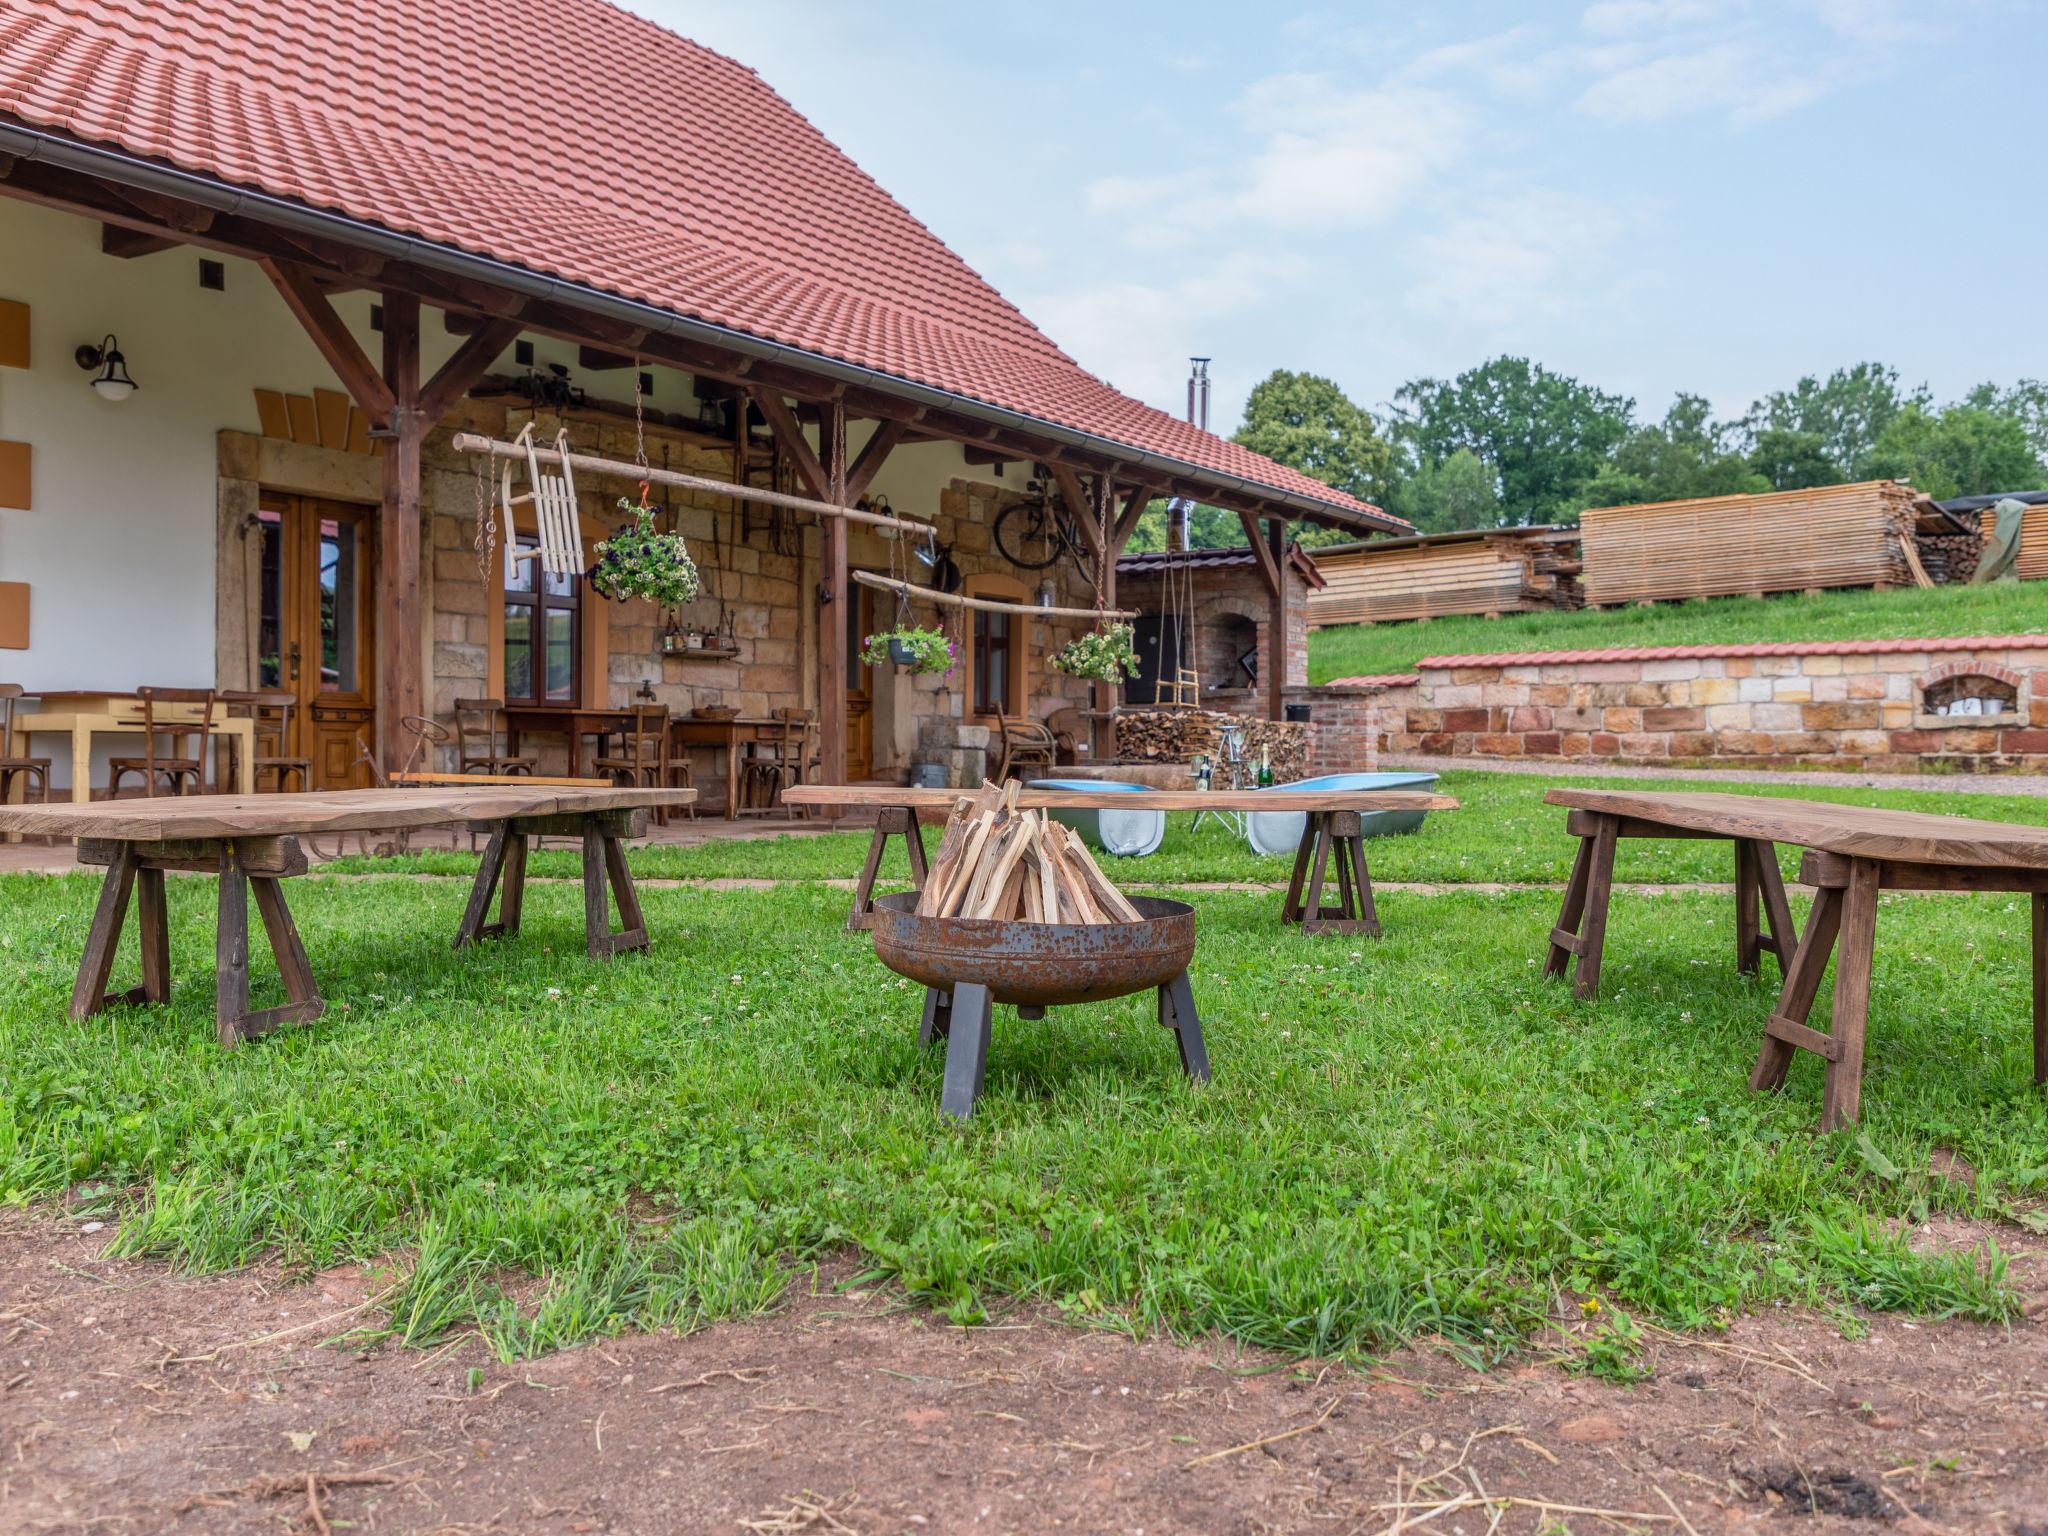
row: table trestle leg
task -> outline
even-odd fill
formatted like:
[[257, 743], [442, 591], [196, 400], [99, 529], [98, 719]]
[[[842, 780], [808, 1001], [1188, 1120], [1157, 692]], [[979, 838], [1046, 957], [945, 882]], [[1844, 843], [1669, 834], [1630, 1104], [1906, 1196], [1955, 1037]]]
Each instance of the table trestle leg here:
[[2038, 1086], [2048, 1086], [2048, 893], [2037, 892], [2031, 895], [2032, 945], [2033, 1053], [2034, 1082]]
[[[81, 1021], [111, 1006], [143, 1001], [143, 988], [110, 996], [107, 991], [138, 869], [133, 846], [123, 842], [113, 849], [82, 954], [68, 1014], [75, 1021]], [[151, 947], [146, 935], [144, 942], [145, 964]]]
[[[285, 902], [279, 879], [273, 875], [251, 875], [244, 867], [232, 842], [225, 842], [219, 851], [216, 950], [216, 1030], [220, 1044], [228, 1048], [291, 1023], [317, 1021], [325, 1012], [309, 962]], [[248, 902], [252, 891], [288, 997], [285, 1004], [261, 1010], [250, 1009]]]
[[1841, 927], [1843, 892], [1838, 886], [1819, 888], [1804, 931], [1786, 971], [1779, 999], [1765, 1025], [1765, 1037], [1748, 1084], [1755, 1091], [1774, 1091], [1783, 1087], [1795, 1050], [1804, 1047], [1831, 1061], [1835, 1042], [1806, 1024]]

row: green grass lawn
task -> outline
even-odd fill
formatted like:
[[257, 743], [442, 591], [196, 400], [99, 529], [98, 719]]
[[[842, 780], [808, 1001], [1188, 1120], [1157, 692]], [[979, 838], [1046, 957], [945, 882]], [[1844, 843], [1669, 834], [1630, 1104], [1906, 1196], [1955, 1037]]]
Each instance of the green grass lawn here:
[[[1029, 1297], [1095, 1325], [1223, 1334], [1317, 1356], [1435, 1334], [1480, 1359], [1551, 1343], [1555, 1304], [1597, 1289], [1624, 1312], [1697, 1327], [1770, 1302], [2007, 1319], [2015, 1306], [1996, 1252], [1944, 1256], [1911, 1250], [1888, 1224], [1936, 1211], [1995, 1214], [2048, 1189], [2048, 1108], [2029, 1085], [2027, 909], [2011, 897], [1903, 897], [1882, 916], [1861, 1132], [1816, 1139], [1821, 1073], [1803, 1059], [1783, 1097], [1744, 1088], [1771, 986], [1732, 975], [1732, 903], [1700, 894], [1617, 901], [1602, 1002], [1583, 1006], [1537, 975], [1554, 892], [1388, 894], [1378, 943], [1279, 933], [1270, 895], [1202, 894], [1195, 985], [1217, 1078], [1194, 1089], [1141, 998], [1022, 1021], [1000, 1008], [981, 1110], [966, 1128], [938, 1116], [941, 1053], [915, 1044], [918, 994], [881, 970], [864, 938], [841, 933], [845, 892], [809, 883], [762, 891], [646, 890], [656, 950], [601, 966], [582, 957], [580, 892], [565, 883], [532, 888], [522, 937], [457, 956], [447, 947], [463, 898], [450, 882], [296, 881], [294, 909], [332, 1008], [326, 1020], [224, 1054], [212, 1032], [210, 891], [172, 882], [174, 1004], [67, 1023], [64, 1004], [96, 890], [89, 878], [6, 876], [0, 890], [0, 1198], [21, 1204], [64, 1197], [121, 1217], [120, 1247], [197, 1269], [237, 1265], [274, 1251], [299, 1268], [388, 1255], [403, 1278], [367, 1322], [413, 1343], [473, 1325], [508, 1358], [627, 1328], [687, 1325], [764, 1308], [809, 1258], [847, 1249], [949, 1317], [973, 1320]], [[1563, 868], [1556, 824], [1500, 833], [1534, 868]], [[1978, 1170], [1974, 1188], [1929, 1173], [1936, 1146]], [[258, 1006], [278, 990], [265, 955], [258, 960]], [[1625, 1323], [1602, 1364], [1629, 1354]]]
[[[1459, 883], [1563, 881], [1569, 872], [1574, 845], [1564, 834], [1565, 811], [1541, 803], [1552, 785], [1613, 786], [1615, 781], [1584, 777], [1455, 771], [1444, 774], [1439, 789], [1461, 801], [1460, 811], [1432, 814], [1420, 834], [1372, 840], [1368, 845], [1369, 865], [1376, 880]], [[673, 847], [645, 846], [629, 851], [630, 866], [640, 875], [673, 878], [769, 877], [786, 880], [853, 879], [858, 873], [870, 836], [862, 831]], [[1175, 814], [1160, 851], [1141, 859], [1104, 861], [1116, 880], [1129, 883], [1245, 881], [1285, 883], [1292, 860], [1256, 855], [1242, 839], [1215, 822], [1194, 833], [1191, 816]], [[1811, 786], [1794, 779], [1783, 785], [1732, 784], [1696, 779], [1627, 781], [1629, 789], [1710, 789], [1886, 806], [2031, 823], [2048, 823], [2048, 803], [2036, 796], [1969, 794], [1918, 789], [1876, 790]], [[1616, 873], [1623, 880], [1675, 883], [1732, 880], [1732, 855], [1725, 843], [1622, 843]], [[438, 852], [388, 860], [348, 859], [334, 867], [344, 870], [392, 870], [468, 876], [477, 867], [474, 854]], [[579, 878], [580, 855], [560, 846], [536, 852], [529, 867], [535, 875]], [[900, 885], [909, 875], [900, 840], [893, 840], [881, 874]], [[1797, 852], [1784, 851], [1786, 873], [1796, 870]], [[927, 828], [927, 849], [936, 849], [938, 828]]]
[[1760, 600], [1738, 597], [1659, 604], [1653, 607], [1512, 614], [1491, 621], [1479, 616], [1442, 618], [1423, 624], [1409, 622], [1338, 626], [1311, 631], [1309, 639], [1309, 673], [1314, 684], [1345, 676], [1407, 671], [1423, 656], [1525, 650], [1551, 650], [1627, 646], [1937, 637], [2048, 632], [2048, 582], [1890, 591], [1833, 591], [1813, 595], [1791, 594]]

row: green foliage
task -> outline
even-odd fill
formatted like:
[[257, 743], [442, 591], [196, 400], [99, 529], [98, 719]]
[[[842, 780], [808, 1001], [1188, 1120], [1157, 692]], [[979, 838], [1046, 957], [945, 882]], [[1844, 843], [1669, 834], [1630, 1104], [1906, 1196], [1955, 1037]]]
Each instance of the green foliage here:
[[[1242, 521], [1237, 513], [1199, 502], [1193, 509], [1190, 520], [1190, 548], [1220, 548], [1243, 547], [1246, 541]], [[1140, 517], [1127, 548], [1131, 553], [1155, 552], [1168, 548], [1168, 523], [1165, 500], [1154, 500]]]
[[[1804, 464], [1810, 452], [1830, 466], [1826, 478], [1802, 479], [1802, 484], [1825, 484], [1879, 477], [1872, 467], [1871, 455], [1881, 435], [1907, 403], [1927, 403], [1925, 387], [1907, 395], [1900, 393], [1897, 370], [1875, 362], [1863, 362], [1832, 372], [1824, 382], [1811, 376], [1802, 377], [1791, 391], [1775, 391], [1753, 404], [1744, 426], [1753, 445], [1762, 446], [1764, 433], [1794, 433], [1794, 440], [1782, 440], [1770, 457], [1783, 459], [1792, 441], [1798, 443], [1790, 462]], [[1774, 488], [1797, 488], [1773, 478]]]
[[1437, 463], [1424, 463], [1396, 486], [1387, 509], [1411, 522], [1421, 532], [1444, 532], [1498, 525], [1502, 520], [1497, 474], [1474, 450], [1460, 447]]
[[1732, 443], [1740, 428], [1735, 424], [1712, 422], [1709, 403], [1701, 396], [1680, 394], [1661, 423], [1635, 426], [1579, 494], [1583, 506], [1601, 506], [1758, 492], [1773, 488], [1771, 482], [1756, 471]]
[[1976, 386], [1961, 403], [1999, 416], [2010, 417], [2021, 424], [2037, 457], [2048, 464], [2048, 380], [2027, 379], [2003, 390], [1989, 382]]
[[903, 664], [905, 670], [919, 674], [943, 674], [951, 671], [956, 659], [952, 641], [941, 629], [907, 626], [876, 632], [865, 637], [860, 659], [868, 666], [896, 665], [892, 644], [908, 652], [911, 660]]
[[1404, 385], [1395, 398], [1405, 413], [1400, 432], [1410, 446], [1416, 467], [1439, 464], [1463, 447], [1492, 466], [1498, 478], [1500, 501], [1510, 521], [1535, 523], [1570, 520], [1583, 504], [1580, 493], [1628, 432], [1634, 402], [1549, 370], [1524, 358], [1502, 356], [1447, 381], [1424, 377]]
[[1051, 656], [1049, 663], [1054, 669], [1068, 675], [1114, 685], [1137, 673], [1139, 663], [1134, 646], [1134, 627], [1127, 622], [1112, 622], [1095, 631], [1076, 638]]
[[1312, 683], [1350, 675], [1402, 672], [1424, 655], [1627, 646], [1932, 637], [2048, 632], [2048, 583], [2026, 582], [1990, 587], [1952, 586], [1881, 593], [1854, 590], [1778, 595], [1762, 600], [1732, 597], [1614, 609], [1516, 613], [1492, 621], [1476, 615], [1440, 618], [1425, 626], [1406, 623], [1336, 626], [1312, 630], [1309, 639], [1309, 672]]
[[1360, 500], [1380, 504], [1385, 496], [1394, 451], [1379, 433], [1371, 413], [1353, 403], [1333, 381], [1318, 375], [1277, 370], [1251, 389], [1234, 441]]
[[1753, 434], [1746, 462], [1770, 490], [1789, 491], [1843, 482], [1844, 476], [1828, 452], [1821, 434], [1785, 428], [1766, 428]]
[[1904, 407], [1888, 424], [1868, 455], [1867, 467], [1872, 477], [1905, 479], [1939, 501], [1958, 496], [2040, 488], [2048, 478], [2021, 419], [1975, 406], [1955, 405], [1938, 412], [1917, 401]]

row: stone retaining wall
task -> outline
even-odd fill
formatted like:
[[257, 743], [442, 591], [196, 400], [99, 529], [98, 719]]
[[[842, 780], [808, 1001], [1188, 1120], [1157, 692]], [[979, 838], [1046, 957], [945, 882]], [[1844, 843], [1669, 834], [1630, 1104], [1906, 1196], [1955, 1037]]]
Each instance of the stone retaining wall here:
[[[2011, 636], [1953, 640], [1906, 640], [1430, 657], [1417, 664], [1418, 683], [1381, 694], [1387, 751], [1451, 755], [1739, 766], [1805, 765], [1913, 772], [1931, 764], [1963, 770], [2048, 767], [2048, 636]], [[1940, 714], [1941, 706], [1982, 711]]]

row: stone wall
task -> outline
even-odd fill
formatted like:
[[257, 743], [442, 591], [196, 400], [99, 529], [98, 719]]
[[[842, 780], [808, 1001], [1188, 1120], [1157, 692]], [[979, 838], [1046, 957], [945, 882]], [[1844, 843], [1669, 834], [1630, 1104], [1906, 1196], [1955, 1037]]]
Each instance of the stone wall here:
[[[1733, 766], [1824, 766], [1911, 773], [1931, 764], [1965, 770], [2048, 767], [2048, 637], [2016, 636], [1958, 640], [1930, 639], [1430, 657], [1418, 663], [1418, 685], [1386, 693], [1386, 750], [1427, 754]], [[1976, 713], [1938, 713], [1977, 699]]]

